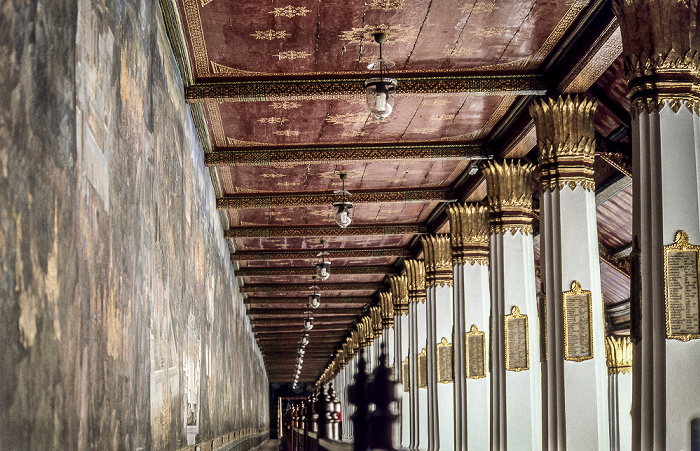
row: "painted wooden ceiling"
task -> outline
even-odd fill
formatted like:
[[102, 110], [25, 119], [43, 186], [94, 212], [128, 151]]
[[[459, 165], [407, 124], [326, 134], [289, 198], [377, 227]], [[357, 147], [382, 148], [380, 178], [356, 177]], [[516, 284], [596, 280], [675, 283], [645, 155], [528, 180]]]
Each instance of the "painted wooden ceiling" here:
[[[453, 200], [485, 202], [485, 186], [476, 165], [478, 158], [524, 158], [536, 161], [534, 130], [526, 107], [532, 96], [562, 92], [582, 92], [599, 100], [596, 128], [600, 139], [596, 169], [596, 191], [604, 301], [611, 306], [629, 299], [629, 244], [631, 240], [631, 181], [628, 138], [629, 106], [622, 74], [620, 37], [609, 3], [602, 0], [487, 0], [274, 0], [267, 2], [212, 0], [162, 0], [171, 43], [182, 73], [185, 95], [191, 109], [218, 198], [217, 205], [250, 316], [271, 382], [292, 381], [314, 261], [324, 238], [332, 266], [330, 279], [321, 283], [322, 306], [316, 311], [300, 381], [314, 382], [364, 309], [384, 286], [385, 275], [401, 272], [404, 258], [422, 257], [417, 238], [422, 233], [449, 233], [444, 206]], [[380, 30], [388, 35], [382, 54], [396, 63], [390, 72], [399, 82], [393, 114], [383, 121], [371, 117], [365, 104], [363, 82], [370, 74], [366, 66], [380, 54], [371, 34]], [[334, 223], [329, 199], [341, 185], [339, 173], [348, 173], [346, 187], [356, 198], [354, 224], [343, 230]]]

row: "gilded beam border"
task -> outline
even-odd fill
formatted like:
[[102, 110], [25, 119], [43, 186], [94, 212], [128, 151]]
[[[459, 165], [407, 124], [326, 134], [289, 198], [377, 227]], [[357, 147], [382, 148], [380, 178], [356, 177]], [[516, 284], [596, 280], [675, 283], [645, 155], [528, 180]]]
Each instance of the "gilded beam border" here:
[[421, 225], [397, 225], [393, 226], [354, 226], [343, 229], [336, 226], [334, 227], [233, 227], [223, 233], [226, 238], [267, 238], [290, 237], [327, 237], [350, 236], [380, 236], [414, 234], [425, 234], [429, 232], [429, 227]]
[[[301, 259], [316, 259], [319, 251], [317, 250], [297, 250], [295, 251], [282, 251], [268, 252], [248, 251], [238, 252], [231, 255], [232, 261], [263, 260], [278, 260]], [[409, 258], [413, 255], [410, 250], [402, 248], [380, 248], [382, 249], [364, 250], [327, 250], [329, 257], [336, 258], [365, 258], [396, 257]]]

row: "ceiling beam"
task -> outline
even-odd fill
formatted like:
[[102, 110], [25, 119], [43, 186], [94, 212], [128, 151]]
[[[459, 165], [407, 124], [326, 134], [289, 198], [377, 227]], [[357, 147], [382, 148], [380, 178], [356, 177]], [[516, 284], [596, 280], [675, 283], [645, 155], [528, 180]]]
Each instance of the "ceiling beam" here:
[[[231, 255], [231, 261], [270, 260], [308, 259], [311, 260], [316, 259], [320, 249], [315, 250], [295, 250], [273, 251], [239, 251]], [[398, 248], [377, 248], [369, 250], [365, 249], [326, 249], [330, 258], [357, 258], [390, 257], [398, 257], [409, 258], [413, 256], [409, 249]]]
[[209, 167], [226, 166], [268, 166], [285, 165], [291, 163], [303, 164], [322, 163], [383, 161], [400, 160], [419, 160], [482, 159], [489, 157], [478, 143], [442, 143], [428, 142], [406, 144], [396, 143], [370, 144], [352, 144], [328, 146], [302, 146], [271, 148], [219, 148], [223, 150], [205, 154], [204, 164]]
[[[331, 77], [308, 80], [289, 77], [280, 77], [247, 81], [226, 81], [206, 83], [198, 83], [185, 87], [185, 98], [188, 103], [201, 103], [207, 100], [214, 100], [220, 102], [255, 102], [278, 101], [353, 99], [365, 97], [364, 82], [367, 74], [359, 73], [354, 77]], [[476, 73], [442, 72], [435, 75], [422, 75], [418, 77], [407, 74], [391, 74], [398, 82], [396, 97], [423, 96], [427, 94], [448, 95], [544, 95], [547, 90], [541, 75], [529, 73], [518, 74]]]
[[[255, 268], [247, 267], [241, 268], [236, 271], [236, 276], [243, 277], [266, 276], [284, 276], [307, 275], [311, 276], [316, 274], [314, 267], [286, 267], [274, 268], [264, 267], [260, 268], [256, 267]], [[374, 265], [372, 266], [332, 266], [331, 271], [333, 275], [362, 275], [385, 274], [391, 273], [394, 271], [393, 267]]]
[[232, 227], [224, 232], [225, 238], [270, 238], [293, 237], [305, 238], [312, 237], [334, 237], [357, 236], [382, 236], [416, 234], [426, 234], [430, 232], [429, 227], [422, 225], [356, 225], [351, 227], [343, 228], [337, 226], [321, 227]]
[[[247, 195], [231, 195], [217, 198], [217, 209], [238, 209], [284, 207], [309, 206], [326, 206], [330, 208], [332, 203], [342, 201], [342, 196], [338, 194], [328, 193], [281, 194], [277, 192], [271, 193], [259, 193]], [[447, 190], [433, 190], [402, 190], [353, 192], [350, 199], [354, 204], [365, 203], [378, 203], [399, 202], [406, 203], [439, 202], [449, 202], [458, 200], [456, 194]]]
[[[310, 282], [293, 284], [289, 283], [285, 284], [248, 284], [240, 288], [241, 293], [289, 291], [309, 291], [310, 287]], [[318, 290], [322, 292], [325, 291], [342, 291], [365, 290], [377, 290], [385, 286], [380, 283], [359, 283], [355, 282], [339, 283], [327, 283], [323, 282], [317, 284]]]
[[[308, 303], [308, 297], [278, 297], [280, 298], [274, 297], [250, 297], [250, 296], [244, 299], [244, 304], [251, 305], [259, 305], [284, 303], [293, 305], [296, 304], [304, 304]], [[339, 306], [343, 306], [351, 304], [364, 304], [372, 302], [375, 298], [371, 297], [326, 297], [324, 296], [322, 300], [325, 305], [331, 304]]]

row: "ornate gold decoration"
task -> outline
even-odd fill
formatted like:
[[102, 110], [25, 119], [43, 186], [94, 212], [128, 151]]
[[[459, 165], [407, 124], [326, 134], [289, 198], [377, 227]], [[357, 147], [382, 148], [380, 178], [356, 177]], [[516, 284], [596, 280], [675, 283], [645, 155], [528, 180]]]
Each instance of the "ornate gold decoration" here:
[[358, 352], [360, 348], [360, 336], [358, 326], [356, 323], [355, 328], [356, 329], [351, 330], [351, 342], [353, 349], [353, 355], [357, 354], [357, 350]]
[[606, 361], [609, 374], [625, 374], [631, 372], [632, 368], [633, 350], [633, 346], [629, 337], [605, 336]]
[[289, 6], [275, 8], [271, 11], [268, 12], [276, 17], [282, 17], [291, 18], [299, 16], [304, 16], [310, 12], [306, 7], [300, 6], [302, 7], [287, 5]]
[[390, 275], [388, 278], [394, 311], [397, 314], [408, 315], [409, 303], [407, 281], [407, 277], [404, 275]]
[[260, 118], [256, 121], [262, 124], [282, 124], [289, 121], [289, 119], [281, 117], [262, 117], [264, 118]]
[[380, 9], [386, 11], [403, 8], [405, 0], [370, 0], [369, 7], [372, 9]]
[[486, 179], [488, 195], [490, 228], [492, 234], [504, 234], [508, 232], [514, 235], [519, 232], [525, 234], [532, 234], [532, 219], [531, 215], [532, 197], [532, 175], [535, 165], [527, 163], [523, 164], [518, 160], [507, 160], [501, 163], [489, 161], [482, 165], [481, 169]]
[[370, 115], [368, 112], [364, 111], [353, 113], [346, 113], [327, 116], [325, 119], [326, 122], [337, 125], [346, 126], [364, 123], [369, 119]]
[[300, 135], [300, 131], [298, 130], [277, 130], [273, 132], [273, 133], [278, 136], [292, 137], [296, 137]]
[[384, 33], [388, 36], [385, 44], [398, 43], [406, 43], [414, 41], [418, 34], [418, 30], [414, 27], [402, 25], [390, 25], [383, 24], [375, 26], [367, 25], [361, 27], [357, 27], [344, 31], [339, 34], [339, 39], [359, 44], [361, 41], [374, 42], [374, 33]]
[[594, 177], [595, 137], [595, 118], [597, 101], [574, 95], [551, 98], [541, 98], [533, 100], [529, 107], [530, 114], [535, 121], [539, 154], [539, 164], [541, 172], [541, 191], [562, 190], [566, 185], [573, 190], [578, 184], [588, 191], [594, 191], [595, 187]]
[[229, 75], [242, 76], [259, 75], [266, 74], [262, 72], [247, 71], [227, 66], [211, 61], [212, 71], [213, 75]]
[[375, 339], [382, 336], [383, 324], [381, 310], [381, 306], [375, 305], [370, 307], [370, 315], [372, 326], [373, 335]]
[[[485, 332], [480, 331], [476, 325], [472, 325], [470, 331], [465, 334], [466, 377], [470, 379], [478, 379], [486, 377], [486, 353]], [[471, 362], [473, 360], [478, 364], [472, 367]], [[481, 360], [481, 365], [478, 365], [479, 360]], [[478, 350], [480, 346], [481, 351]]]
[[507, 27], [486, 27], [482, 28], [474, 28], [469, 31], [474, 36], [487, 38], [493, 36], [499, 35], [503, 35], [507, 31]]
[[421, 242], [424, 253], [426, 277], [426, 287], [444, 286], [452, 286], [453, 281], [452, 258], [452, 251], [450, 243], [450, 236], [447, 234], [421, 236]]
[[407, 357], [402, 361], [401, 370], [401, 379], [403, 387], [403, 392], [410, 392], [410, 371], [409, 356], [405, 356]]
[[[384, 236], [427, 233], [429, 229], [425, 226], [412, 226], [356, 226], [343, 229], [337, 227], [233, 227], [223, 233], [226, 238], [242, 238], [246, 237], [265, 238], [292, 237], [320, 237], [343, 236]], [[337, 273], [334, 267], [334, 273]]]
[[411, 129], [407, 130], [406, 133], [411, 134], [415, 134], [426, 135], [433, 134], [441, 130], [440, 128], [436, 127], [422, 127], [424, 128], [419, 128]]
[[417, 376], [418, 374], [417, 381], [418, 388], [427, 388], [428, 366], [427, 361], [427, 357], [426, 348], [423, 348], [421, 352], [417, 355]]
[[673, 244], [664, 246], [664, 285], [666, 334], [667, 338], [687, 341], [700, 338], [700, 246], [690, 244], [688, 235], [685, 231], [681, 230], [676, 233]]
[[425, 266], [423, 261], [412, 259], [406, 259], [404, 262], [404, 266], [406, 270], [406, 275], [409, 303], [415, 303], [420, 302], [424, 303], [426, 300], [426, 289]]
[[477, 204], [466, 204], [452, 203], [447, 206], [447, 211], [450, 223], [450, 232], [453, 264], [463, 264], [467, 262], [473, 266], [475, 264], [488, 265], [490, 236], [489, 231], [488, 208]]
[[291, 36], [286, 31], [282, 30], [276, 30], [271, 29], [263, 31], [254, 31], [250, 36], [258, 40], [264, 40], [285, 39]]
[[[529, 370], [529, 340], [528, 319], [527, 315], [521, 314], [519, 307], [513, 306], [510, 315], [506, 315], [504, 318], [505, 352], [505, 362], [506, 370], [517, 372], [525, 370]], [[517, 365], [511, 362], [511, 338], [517, 339], [524, 338], [525, 356], [525, 365]], [[515, 336], [517, 331], [510, 329], [513, 328], [518, 327], [518, 324], [522, 324], [523, 321], [525, 326], [519, 326], [522, 330], [524, 327], [524, 337], [522, 337]], [[523, 346], [523, 343], [518, 343], [518, 346]]]
[[[327, 193], [320, 194], [314, 193], [306, 194], [286, 195], [259, 193], [260, 194], [242, 196], [238, 195], [221, 197], [217, 201], [217, 209], [257, 208], [286, 207], [297, 206], [325, 206], [340, 201], [341, 197], [337, 194]], [[415, 190], [417, 191], [353, 192], [352, 200], [354, 204], [362, 203], [415, 202], [420, 203], [430, 201], [448, 202], [455, 200], [456, 195], [450, 191], [438, 190]]]
[[656, 1], [648, 0], [614, 0], [613, 5], [622, 33], [625, 72], [629, 82], [629, 93], [635, 112], [660, 110], [667, 102], [676, 112], [682, 103], [697, 115], [700, 111], [700, 101], [698, 81], [700, 56], [698, 52], [695, 30], [698, 24], [697, 9], [697, 0]]
[[[581, 284], [575, 280], [571, 283], [571, 290], [563, 292], [563, 310], [564, 332], [564, 340], [565, 360], [580, 362], [593, 358], [594, 351], [593, 347], [592, 304], [592, 293], [588, 290], [582, 290]], [[585, 322], [588, 333], [587, 348], [582, 354], [581, 350], [570, 349], [571, 345], [569, 333], [571, 329], [579, 324], [571, 324], [569, 310], [571, 307], [570, 303], [580, 299], [580, 297], [585, 297], [587, 305], [586, 311], [588, 318], [578, 317], [577, 323]]]
[[[273, 251], [269, 252], [247, 251], [239, 251], [231, 255], [232, 261], [265, 260], [313, 259], [317, 258], [318, 250], [296, 250], [294, 251]], [[400, 248], [383, 248], [385, 249], [362, 250], [326, 250], [332, 257], [339, 258], [361, 258], [384, 257], [398, 257], [407, 258], [413, 256], [409, 250]]]
[[283, 101], [279, 102], [272, 102], [272, 107], [275, 109], [281, 109], [285, 110], [290, 109], [296, 109], [301, 107], [301, 104], [297, 102], [286, 101]]
[[436, 346], [437, 358], [437, 382], [446, 384], [454, 382], [454, 358], [453, 345], [444, 336]]
[[372, 145], [353, 147], [295, 148], [284, 148], [269, 150], [257, 150], [253, 151], [243, 150], [221, 151], [205, 154], [205, 165], [209, 167], [226, 165], [235, 166], [246, 166], [250, 165], [263, 166], [279, 166], [292, 163], [335, 162], [339, 161], [350, 162], [356, 161], [360, 162], [382, 160], [401, 160], [410, 159], [423, 160], [446, 159], [465, 159], [471, 157], [482, 157], [484, 153], [479, 145], [464, 144], [431, 144], [423, 146], [417, 146], [397, 144], [396, 146]]
[[199, 12], [199, 7], [196, 0], [183, 0], [183, 5], [185, 21], [189, 30], [189, 35], [191, 44], [193, 51], [195, 70], [198, 77], [204, 77], [209, 75], [209, 69], [208, 58], [201, 20]]
[[[390, 292], [380, 291], [379, 294], [381, 313], [383, 328], [386, 329], [394, 325], [394, 309], [392, 295]], [[336, 274], [335, 268], [333, 273]]]
[[302, 51], [289, 50], [285, 51], [277, 52], [279, 53], [272, 55], [278, 57], [279, 60], [291, 60], [302, 59], [310, 57], [311, 55], [308, 51]]

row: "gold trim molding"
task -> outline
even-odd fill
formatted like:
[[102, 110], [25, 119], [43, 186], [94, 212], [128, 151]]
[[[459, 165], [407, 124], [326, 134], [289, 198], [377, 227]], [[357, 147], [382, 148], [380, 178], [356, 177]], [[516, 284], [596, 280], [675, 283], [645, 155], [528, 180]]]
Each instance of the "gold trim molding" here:
[[415, 303], [420, 302], [425, 304], [426, 298], [426, 286], [425, 265], [423, 261], [414, 259], [406, 259], [404, 262], [404, 266], [406, 270], [406, 275], [409, 303]]
[[487, 183], [490, 229], [491, 234], [505, 234], [509, 232], [514, 235], [518, 232], [524, 234], [532, 234], [532, 176], [534, 169], [534, 165], [529, 163], [523, 163], [519, 160], [506, 160], [502, 162], [486, 161], [480, 166]]
[[529, 106], [529, 111], [536, 124], [537, 143], [539, 151], [538, 156], [541, 175], [540, 188], [543, 192], [564, 189], [565, 185], [573, 190], [578, 185], [589, 191], [595, 191], [594, 173], [595, 143], [595, 117], [598, 101], [575, 95], [567, 95], [554, 98], [546, 97], [533, 100]]
[[606, 361], [609, 374], [625, 374], [631, 372], [633, 359], [633, 346], [630, 337], [607, 336], [605, 339]]
[[408, 315], [409, 303], [407, 281], [407, 277], [404, 275], [390, 275], [388, 279], [395, 314]]
[[436, 235], [421, 236], [421, 242], [424, 253], [426, 277], [426, 287], [446, 286], [453, 286], [452, 252], [449, 234], [440, 234]]
[[474, 203], [454, 203], [447, 206], [447, 211], [450, 223], [450, 233], [452, 253], [452, 261], [454, 265], [468, 263], [473, 266], [477, 264], [488, 265], [489, 253], [489, 242], [490, 238], [488, 216], [488, 208]]

